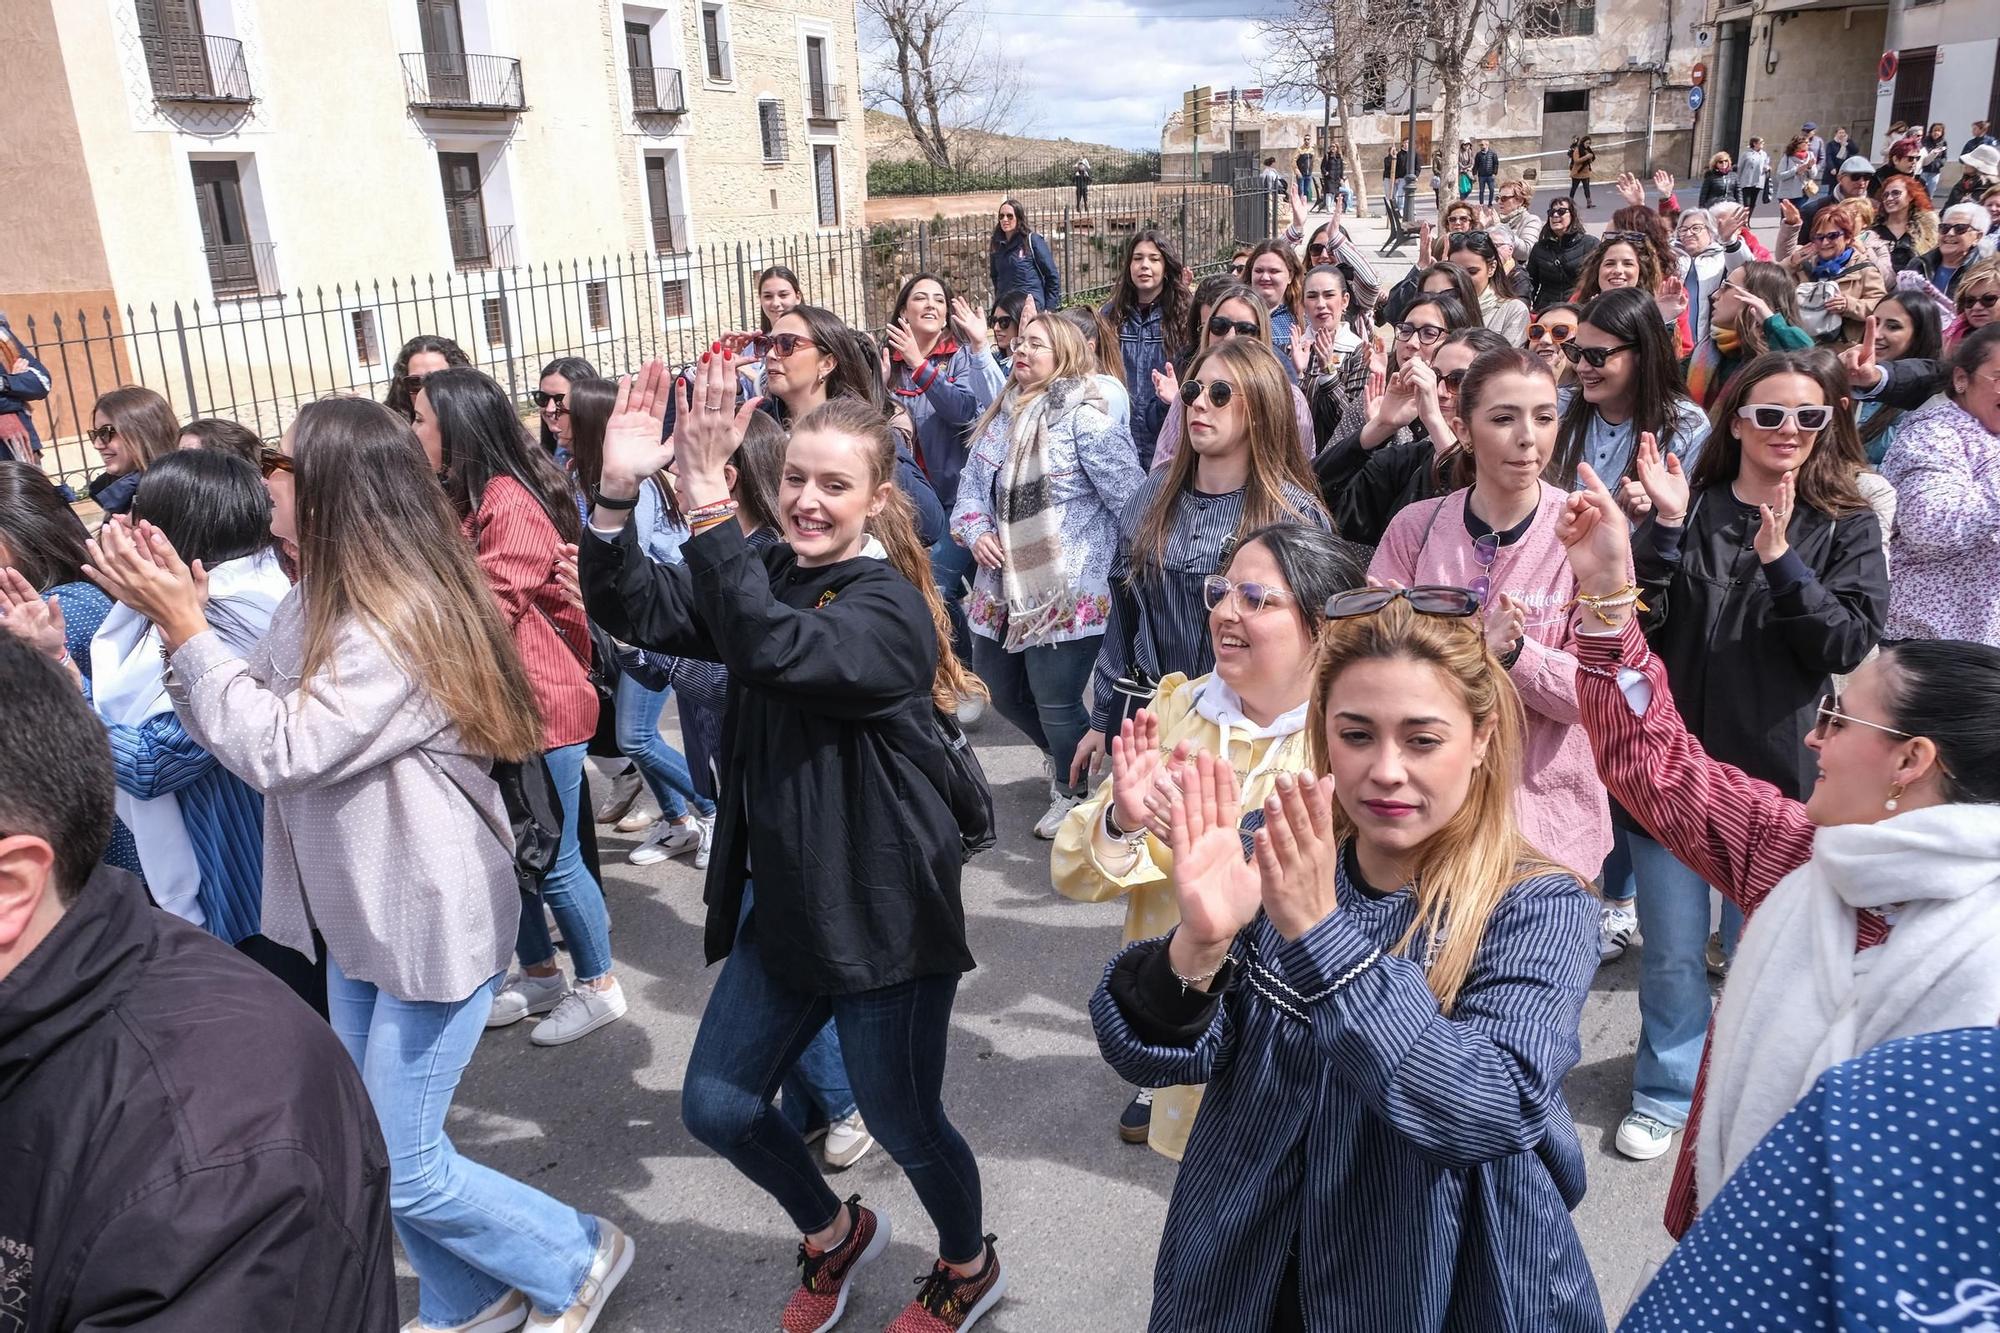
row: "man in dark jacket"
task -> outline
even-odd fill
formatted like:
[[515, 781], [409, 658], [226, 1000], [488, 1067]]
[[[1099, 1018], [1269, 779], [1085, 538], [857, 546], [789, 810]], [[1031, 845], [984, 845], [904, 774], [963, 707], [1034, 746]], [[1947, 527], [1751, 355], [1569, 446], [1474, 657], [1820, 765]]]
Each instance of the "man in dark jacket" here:
[[152, 906], [137, 879], [99, 863], [113, 824], [113, 777], [106, 735], [68, 678], [22, 639], [0, 631], [0, 696], [8, 700], [8, 722], [0, 730], [0, 1330], [45, 1333], [118, 1328], [392, 1333], [397, 1327], [386, 1152], [358, 1073], [327, 1025], [269, 974], [213, 937]]
[[1500, 163], [1498, 155], [1487, 140], [1482, 139], [1472, 160], [1473, 173], [1477, 182], [1477, 202], [1482, 205], [1494, 205], [1496, 197], [1496, 181]]

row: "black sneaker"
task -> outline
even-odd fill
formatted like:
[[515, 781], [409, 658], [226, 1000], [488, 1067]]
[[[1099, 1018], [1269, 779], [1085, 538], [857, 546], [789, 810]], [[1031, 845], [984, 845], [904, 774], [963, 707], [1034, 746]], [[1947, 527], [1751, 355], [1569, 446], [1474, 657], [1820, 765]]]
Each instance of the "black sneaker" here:
[[1119, 1120], [1119, 1136], [1125, 1143], [1142, 1144], [1148, 1141], [1151, 1119], [1154, 1090], [1149, 1088], [1141, 1088], [1124, 1110]]

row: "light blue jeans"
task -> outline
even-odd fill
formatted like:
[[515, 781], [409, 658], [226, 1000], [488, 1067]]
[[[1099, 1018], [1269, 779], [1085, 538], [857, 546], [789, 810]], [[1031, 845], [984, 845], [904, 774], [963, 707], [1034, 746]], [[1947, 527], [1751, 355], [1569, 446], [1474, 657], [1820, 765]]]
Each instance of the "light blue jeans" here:
[[618, 749], [635, 763], [665, 817], [676, 821], [686, 815], [690, 803], [703, 818], [714, 815], [714, 804], [697, 791], [686, 758], [659, 734], [659, 721], [672, 690], [649, 688], [626, 671], [619, 676], [615, 693], [616, 738]]
[[[1657, 842], [1641, 834], [1623, 831], [1618, 835], [1628, 848], [1637, 891], [1636, 908], [1642, 940], [1639, 996], [1641, 1029], [1633, 1077], [1632, 1109], [1673, 1126], [1685, 1125], [1708, 1029], [1711, 1005], [1706, 953], [1711, 917], [1710, 886]], [[1742, 922], [1739, 911], [1725, 901], [1723, 928], [1725, 942], [1731, 949]]]
[[553, 1316], [573, 1304], [589, 1271], [598, 1242], [597, 1221], [533, 1188], [460, 1156], [444, 1131], [444, 1122], [463, 1071], [471, 1058], [503, 976], [497, 974], [460, 1002], [403, 1001], [344, 975], [336, 961], [328, 960], [329, 1023], [361, 1073], [388, 1150], [392, 1221], [419, 1280], [419, 1315], [425, 1323], [447, 1326], [464, 1323], [511, 1288], [522, 1290], [538, 1311]]
[[[579, 796], [587, 744], [580, 743], [547, 751], [545, 757], [563, 805], [564, 828], [557, 859], [543, 882], [543, 897], [564, 933], [577, 983], [599, 979], [611, 971], [608, 912], [602, 887], [584, 864], [578, 842]], [[524, 900], [517, 935], [517, 954], [524, 967], [539, 966], [553, 961], [556, 953], [540, 904]]]

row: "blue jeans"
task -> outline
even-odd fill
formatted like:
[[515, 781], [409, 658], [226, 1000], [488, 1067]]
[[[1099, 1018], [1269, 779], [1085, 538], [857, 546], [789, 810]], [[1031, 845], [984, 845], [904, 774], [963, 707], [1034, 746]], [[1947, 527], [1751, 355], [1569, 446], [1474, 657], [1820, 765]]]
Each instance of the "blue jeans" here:
[[[802, 1135], [810, 1129], [827, 1126], [854, 1113], [856, 1103], [846, 1070], [837, 1029], [830, 1019], [821, 1026], [781, 1084], [780, 1109], [789, 1123]], [[748, 919], [754, 902], [754, 882], [746, 882], [739, 918], [739, 931]]]
[[1496, 199], [1496, 178], [1491, 175], [1478, 175], [1477, 180], [1477, 190], [1478, 202], [1482, 205], [1489, 205], [1494, 203]]
[[685, 816], [690, 802], [702, 817], [713, 816], [714, 806], [694, 785], [688, 761], [659, 734], [659, 721], [672, 689], [653, 690], [627, 672], [620, 674], [615, 691], [616, 742], [620, 751], [634, 762], [666, 818], [676, 820]]
[[[1634, 1068], [1632, 1109], [1677, 1127], [1686, 1121], [1708, 1029], [1711, 1004], [1705, 953], [1711, 920], [1710, 887], [1663, 846], [1642, 834], [1623, 831], [1620, 836], [1628, 848], [1637, 889], [1636, 908], [1642, 940], [1640, 989], [1641, 1032]], [[1725, 942], [1732, 946], [1742, 921], [1739, 911], [1725, 901], [1723, 927]]]
[[983, 1253], [981, 1188], [976, 1160], [944, 1112], [941, 1097], [950, 1016], [958, 980], [955, 974], [929, 976], [870, 991], [828, 996], [795, 989], [769, 972], [757, 947], [754, 911], [740, 928], [705, 1008], [684, 1079], [682, 1114], [687, 1131], [775, 1198], [800, 1233], [818, 1232], [835, 1220], [841, 1202], [819, 1172], [798, 1129], [772, 1107], [772, 1098], [830, 1015], [837, 1028], [858, 1104], [872, 1134], [904, 1171], [938, 1231], [941, 1257], [953, 1262], [973, 1262]]
[[1089, 728], [1089, 715], [1082, 696], [1100, 652], [1102, 636], [1095, 636], [1009, 652], [995, 640], [975, 636], [972, 663], [990, 690], [994, 707], [1054, 761], [1057, 785], [1072, 796], [1088, 795], [1088, 780], [1073, 789], [1066, 779], [1078, 745]]
[[930, 559], [935, 584], [946, 605], [951, 622], [954, 651], [962, 662], [970, 662], [972, 652], [969, 625], [963, 609], [963, 600], [976, 564], [969, 549], [959, 545], [948, 535], [931, 548]]
[[332, 959], [328, 959], [328, 1006], [331, 1026], [361, 1073], [386, 1144], [390, 1167], [390, 1204], [394, 1226], [419, 1280], [419, 1317], [442, 1327], [465, 1322], [512, 1287], [521, 1290], [543, 1314], [556, 1314], [573, 1304], [591, 1267], [599, 1237], [595, 1219], [499, 1172], [461, 1157], [443, 1129], [458, 1082], [476, 1047], [502, 976], [492, 977], [464, 1000], [449, 1003], [400, 1000], [365, 982], [348, 979]]
[[[599, 979], [611, 971], [608, 912], [602, 888], [584, 864], [578, 845], [579, 795], [586, 744], [580, 743], [549, 750], [545, 756], [563, 805], [564, 830], [556, 862], [543, 881], [543, 896], [564, 933], [577, 983]], [[517, 954], [524, 967], [540, 966], [555, 960], [555, 949], [539, 903], [524, 901], [517, 933]]]

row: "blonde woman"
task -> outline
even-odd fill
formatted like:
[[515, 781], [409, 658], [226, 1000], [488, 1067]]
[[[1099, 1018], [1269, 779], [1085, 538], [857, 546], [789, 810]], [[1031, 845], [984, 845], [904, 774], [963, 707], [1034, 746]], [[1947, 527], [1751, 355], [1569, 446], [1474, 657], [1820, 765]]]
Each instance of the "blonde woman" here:
[[144, 470], [153, 460], [176, 451], [181, 428], [168, 401], [152, 389], [127, 384], [99, 396], [93, 407], [93, 426], [87, 434], [102, 458], [103, 472], [87, 485], [87, 493], [106, 517], [125, 513], [130, 507]]
[[[1271, 309], [1253, 287], [1239, 284], [1219, 287], [1211, 303], [1197, 311], [1198, 354], [1220, 341], [1253, 338], [1274, 349]], [[1180, 378], [1171, 363], [1152, 373], [1156, 393], [1169, 402], [1150, 465], [1155, 470], [1163, 468], [1173, 458], [1185, 433], [1186, 406], [1179, 397]], [[1315, 449], [1313, 419], [1307, 397], [1287, 375], [1299, 450], [1309, 460]]]
[[1058, 313], [1030, 318], [1015, 339], [1010, 385], [980, 421], [961, 481], [952, 520], [953, 539], [972, 553], [977, 569], [966, 609], [973, 633], [973, 666], [992, 693], [992, 704], [1042, 750], [1049, 770], [1051, 804], [1035, 827], [1036, 837], [1052, 838], [1065, 815], [1087, 794], [1082, 780], [1066, 769], [1090, 723], [1082, 699], [1109, 618], [1111, 572], [1118, 539], [1118, 516], [1144, 480], [1128, 427], [1114, 417], [1096, 380], [1091, 351], [1080, 330]]
[[[1059, 893], [1087, 903], [1126, 897], [1125, 941], [1157, 938], [1178, 924], [1164, 805], [1173, 769], [1197, 749], [1224, 756], [1238, 774], [1248, 829], [1280, 772], [1305, 772], [1309, 761], [1304, 729], [1313, 649], [1328, 597], [1364, 581], [1356, 551], [1319, 527], [1280, 522], [1254, 531], [1239, 545], [1226, 570], [1208, 576], [1203, 589], [1215, 669], [1195, 678], [1176, 672], [1161, 681], [1153, 705], [1125, 722], [1113, 744], [1113, 779], [1063, 821], [1052, 852], [1052, 876]], [[1120, 1137], [1180, 1161], [1200, 1098], [1200, 1088], [1139, 1089], [1120, 1118]]]

